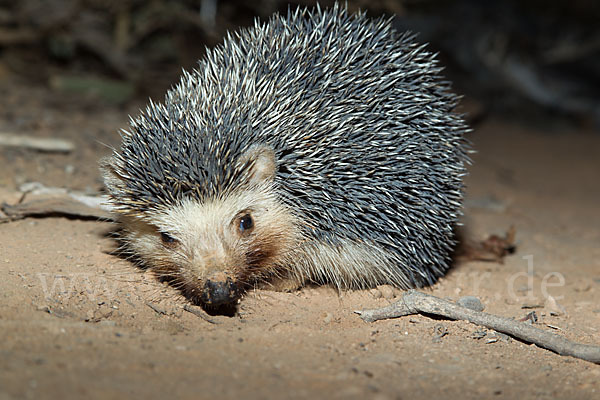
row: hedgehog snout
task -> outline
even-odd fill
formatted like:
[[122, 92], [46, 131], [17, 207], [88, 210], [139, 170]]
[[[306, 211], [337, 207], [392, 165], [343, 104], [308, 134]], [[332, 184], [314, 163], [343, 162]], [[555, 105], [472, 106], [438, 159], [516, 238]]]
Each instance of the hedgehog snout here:
[[238, 299], [241, 294], [240, 290], [230, 277], [223, 278], [216, 275], [212, 275], [214, 276], [206, 280], [203, 286], [203, 290], [200, 299], [205, 304], [214, 306], [218, 306], [231, 303]]

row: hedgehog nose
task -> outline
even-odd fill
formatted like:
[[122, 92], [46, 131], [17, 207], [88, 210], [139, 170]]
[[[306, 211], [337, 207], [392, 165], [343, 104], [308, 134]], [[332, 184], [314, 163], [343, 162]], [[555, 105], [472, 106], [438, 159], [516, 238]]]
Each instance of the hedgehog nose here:
[[231, 303], [239, 298], [240, 293], [238, 288], [228, 276], [225, 281], [207, 279], [205, 282], [201, 299], [207, 305], [217, 306]]

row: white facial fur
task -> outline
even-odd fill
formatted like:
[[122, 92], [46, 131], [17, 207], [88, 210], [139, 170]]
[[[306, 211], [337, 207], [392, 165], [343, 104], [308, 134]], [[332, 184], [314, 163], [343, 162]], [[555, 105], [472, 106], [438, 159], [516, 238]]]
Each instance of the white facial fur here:
[[[125, 237], [130, 247], [146, 264], [160, 275], [174, 277], [179, 285], [199, 288], [206, 279], [224, 280], [228, 276], [235, 282], [240, 281], [246, 283], [254, 278], [267, 275], [277, 268], [280, 260], [284, 259], [298, 241], [298, 229], [293, 215], [273, 197], [269, 182], [251, 189], [203, 203], [187, 199], [177, 206], [151, 216], [145, 216], [145, 220], [128, 217], [121, 221], [126, 232]], [[253, 221], [253, 228], [247, 232], [240, 229], [240, 218], [249, 214]], [[165, 233], [175, 240], [171, 243], [165, 243], [160, 234]]]

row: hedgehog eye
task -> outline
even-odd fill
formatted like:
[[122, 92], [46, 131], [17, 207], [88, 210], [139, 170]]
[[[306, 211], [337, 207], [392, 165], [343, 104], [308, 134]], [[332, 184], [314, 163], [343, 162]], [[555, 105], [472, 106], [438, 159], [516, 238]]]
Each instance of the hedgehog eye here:
[[250, 231], [254, 226], [253, 218], [249, 214], [245, 214], [240, 218], [239, 223], [239, 229], [242, 233]]
[[177, 244], [178, 243], [177, 239], [174, 238], [167, 233], [163, 232], [160, 232], [162, 243], [163, 241], [163, 244], [169, 247], [171, 247]]

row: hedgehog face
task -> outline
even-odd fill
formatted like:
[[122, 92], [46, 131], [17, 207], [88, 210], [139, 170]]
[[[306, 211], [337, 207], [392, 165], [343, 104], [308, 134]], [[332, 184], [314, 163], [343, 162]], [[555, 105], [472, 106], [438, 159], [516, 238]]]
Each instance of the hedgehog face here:
[[146, 213], [142, 216], [124, 216], [121, 221], [129, 248], [150, 268], [160, 276], [170, 280], [189, 298], [196, 303], [212, 306], [218, 306], [236, 301], [248, 284], [274, 273], [280, 262], [297, 242], [296, 223], [292, 214], [276, 197], [273, 188], [274, 154], [262, 147], [252, 148], [241, 157], [239, 164], [248, 166], [246, 184], [216, 198], [203, 201], [187, 198], [177, 204]]

